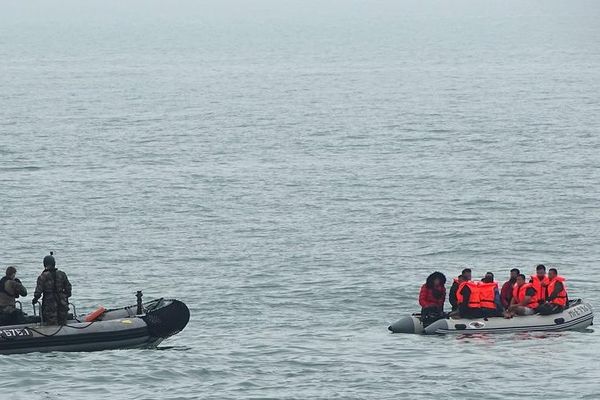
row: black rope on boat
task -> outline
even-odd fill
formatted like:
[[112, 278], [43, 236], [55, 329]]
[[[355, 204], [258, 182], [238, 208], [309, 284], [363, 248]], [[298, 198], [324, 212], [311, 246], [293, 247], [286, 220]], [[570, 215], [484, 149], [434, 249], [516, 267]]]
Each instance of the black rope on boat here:
[[36, 329], [35, 328], [27, 327], [25, 328], [42, 335], [40, 336], [49, 337], [55, 336], [58, 332], [60, 332], [64, 326], [62, 324], [55, 332], [51, 334], [47, 334], [43, 333]]
[[[74, 329], [82, 330], [87, 328], [97, 321], [92, 321], [86, 325], [81, 327], [70, 325], [60, 325], [56, 331], [50, 334], [46, 334], [35, 328], [31, 327], [25, 327], [21, 329], [28, 329], [44, 337], [52, 337], [59, 333], [64, 327], [68, 327]], [[19, 337], [11, 337], [7, 336], [4, 332], [0, 332], [0, 338], [10, 341], [11, 340], [19, 339]]]
[[65, 327], [69, 327], [69, 328], [82, 330], [87, 328], [96, 322], [97, 321], [93, 321], [82, 327], [79, 327], [71, 325], [61, 325], [58, 330], [53, 333], [49, 335], [43, 333], [34, 328], [27, 328], [45, 337], [50, 337], [56, 335], [61, 330]]
[[[96, 322], [98, 321], [90, 321], [86, 326], [80, 327], [75, 326], [71, 325], [63, 325], [65, 326], [74, 329], [78, 329], [80, 330], [88, 328], [90, 326]], [[78, 322], [80, 322], [79, 320]]]

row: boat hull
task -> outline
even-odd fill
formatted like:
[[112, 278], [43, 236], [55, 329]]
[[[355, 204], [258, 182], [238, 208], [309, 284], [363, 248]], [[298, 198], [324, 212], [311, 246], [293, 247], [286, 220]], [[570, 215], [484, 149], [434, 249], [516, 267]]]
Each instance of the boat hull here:
[[144, 314], [136, 315], [129, 312], [131, 306], [106, 312], [105, 318], [89, 322], [82, 322], [78, 320], [69, 320], [65, 326], [46, 326], [39, 324], [26, 324], [7, 326], [0, 326], [0, 354], [11, 354], [35, 352], [68, 351], [92, 351], [139, 348], [149, 348], [157, 346], [161, 341], [181, 331], [187, 324], [189, 320], [189, 311], [186, 305], [180, 301], [159, 299], [153, 303], [156, 307], [147, 309]]
[[477, 334], [484, 333], [489, 334], [527, 332], [545, 332], [575, 330], [583, 330], [592, 325], [594, 315], [592, 306], [588, 303], [575, 300], [570, 307], [560, 313], [545, 316], [537, 314], [529, 316], [516, 316], [510, 319], [506, 319], [501, 317], [472, 319], [457, 319], [447, 318], [436, 321], [427, 327], [423, 327], [417, 314], [405, 317], [392, 324], [388, 329], [394, 333], [420, 333], [428, 335], [465, 334]]

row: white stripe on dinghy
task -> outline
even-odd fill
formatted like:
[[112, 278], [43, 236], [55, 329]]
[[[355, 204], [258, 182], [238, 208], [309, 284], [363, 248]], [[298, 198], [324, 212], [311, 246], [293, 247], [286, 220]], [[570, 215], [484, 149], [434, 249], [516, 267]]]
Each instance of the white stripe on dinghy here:
[[515, 332], [546, 331], [559, 331], [580, 324], [589, 320], [593, 320], [593, 314], [583, 316], [562, 324], [536, 325], [521, 327], [503, 327], [493, 328], [471, 329], [464, 329], [460, 330], [456, 329], [438, 329], [434, 332], [439, 334], [454, 333], [460, 334], [483, 333], [504, 332], [511, 333]]

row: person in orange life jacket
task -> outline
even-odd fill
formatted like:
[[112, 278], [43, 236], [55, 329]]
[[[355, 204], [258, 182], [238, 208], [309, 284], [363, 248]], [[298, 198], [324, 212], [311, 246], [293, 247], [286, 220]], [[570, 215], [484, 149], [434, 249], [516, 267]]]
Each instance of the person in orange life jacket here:
[[510, 305], [514, 284], [515, 286], [517, 276], [520, 274], [520, 270], [516, 268], [512, 268], [510, 272], [509, 280], [504, 283], [502, 287], [500, 295], [501, 303], [504, 309], [507, 309]]
[[470, 281], [472, 276], [472, 272], [470, 268], [466, 268], [462, 270], [462, 271], [460, 276], [454, 279], [454, 280], [449, 292], [449, 301], [452, 307], [452, 311], [458, 310], [458, 303], [456, 293], [460, 282], [459, 280], [461, 276], [468, 281]]
[[461, 279], [459, 276], [460, 283], [456, 292], [458, 307], [458, 315], [463, 318], [468, 318], [470, 319], [482, 317], [479, 292], [478, 286], [475, 282], [468, 280], [463, 276]]
[[503, 310], [500, 299], [500, 295], [497, 282], [494, 281], [494, 274], [488, 271], [486, 274], [478, 284], [480, 300], [480, 306], [483, 317], [498, 317], [503, 315]]
[[505, 318], [511, 318], [515, 315], [533, 315], [538, 305], [536, 290], [531, 283], [526, 283], [526, 278], [524, 274], [519, 274], [517, 277], [515, 286], [513, 289], [513, 296], [511, 300], [511, 304], [504, 314]]
[[536, 291], [538, 301], [544, 301], [546, 297], [546, 288], [549, 282], [548, 278], [546, 275], [546, 268], [544, 264], [540, 264], [536, 266], [536, 275], [532, 275], [530, 281]]
[[445, 285], [446, 279], [445, 275], [437, 271], [428, 276], [425, 284], [421, 286], [419, 297], [419, 303], [422, 308], [421, 311], [421, 320], [424, 326], [426, 326], [439, 319], [444, 317], [443, 309], [446, 293]]
[[547, 288], [547, 294], [546, 301], [538, 307], [538, 312], [542, 315], [548, 315], [562, 312], [567, 304], [568, 302], [568, 297], [566, 289], [565, 279], [563, 277], [559, 276], [556, 268], [550, 268], [548, 271], [548, 278], [549, 282]]

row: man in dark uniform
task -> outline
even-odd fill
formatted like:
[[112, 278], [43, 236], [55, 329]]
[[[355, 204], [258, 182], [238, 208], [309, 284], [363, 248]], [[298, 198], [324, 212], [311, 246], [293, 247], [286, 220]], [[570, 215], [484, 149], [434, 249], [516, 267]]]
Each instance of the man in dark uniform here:
[[46, 325], [65, 325], [68, 312], [68, 300], [71, 295], [72, 288], [67, 276], [63, 271], [57, 270], [52, 251], [48, 256], [44, 257], [43, 262], [45, 269], [38, 278], [33, 300], [31, 304], [36, 304], [43, 294], [42, 305], [42, 313], [43, 320]]
[[17, 271], [15, 267], [9, 266], [6, 270], [6, 275], [0, 279], [0, 323], [5, 325], [14, 324], [20, 324], [25, 322], [23, 312], [16, 308], [16, 299], [20, 296], [27, 296], [27, 291], [19, 279], [16, 278], [16, 273]]

